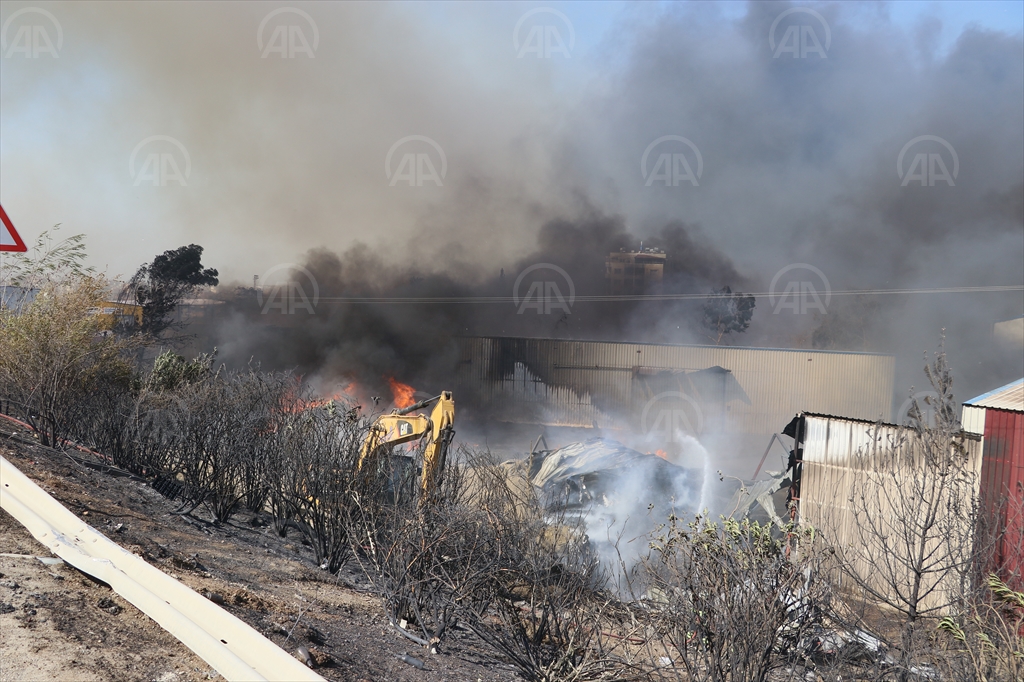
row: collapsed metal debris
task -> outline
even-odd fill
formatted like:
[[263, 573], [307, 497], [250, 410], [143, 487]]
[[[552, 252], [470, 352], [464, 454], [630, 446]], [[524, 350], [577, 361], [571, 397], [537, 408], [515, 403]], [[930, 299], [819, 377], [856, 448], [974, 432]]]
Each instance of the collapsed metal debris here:
[[[582, 508], [594, 503], [607, 507], [629, 502], [662, 506], [675, 504], [688, 510], [697, 508], [704, 475], [701, 471], [677, 466], [655, 455], [643, 454], [611, 439], [596, 438], [581, 442], [576, 442], [554, 450], [535, 452], [529, 466], [529, 477], [534, 486], [538, 488], [546, 505], [563, 504], [571, 508]], [[631, 486], [623, 485], [627, 481], [638, 481], [644, 492], [644, 499], [625, 499]]]
[[534, 450], [527, 466], [529, 480], [538, 491], [546, 506], [582, 510], [595, 506], [612, 509], [627, 504], [633, 511], [650, 509], [655, 516], [663, 517], [668, 513], [683, 514], [707, 511], [712, 517], [719, 515], [740, 519], [747, 517], [781, 527], [786, 506], [785, 494], [793, 483], [791, 469], [781, 472], [768, 472], [770, 479], [754, 481], [714, 477], [708, 481], [708, 471], [680, 466], [659, 456], [641, 453], [613, 440], [595, 437], [584, 442], [575, 442], [553, 450]]
[[779, 528], [784, 526], [785, 522], [779, 512], [780, 503], [777, 499], [778, 493], [789, 489], [792, 482], [790, 469], [780, 473], [766, 472], [771, 478], [742, 485], [736, 490], [727, 506], [725, 515], [735, 518], [741, 518], [750, 517], [756, 520], [769, 520]]

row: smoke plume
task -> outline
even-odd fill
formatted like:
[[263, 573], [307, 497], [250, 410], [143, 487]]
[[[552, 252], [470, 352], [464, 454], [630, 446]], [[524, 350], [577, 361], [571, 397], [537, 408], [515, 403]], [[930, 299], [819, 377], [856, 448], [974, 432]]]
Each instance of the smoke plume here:
[[[442, 382], [453, 361], [450, 337], [467, 332], [705, 343], [691, 303], [579, 302], [567, 316], [521, 314], [509, 299], [520, 273], [539, 262], [557, 265], [570, 275], [580, 296], [604, 293], [603, 261], [609, 251], [642, 243], [666, 249], [668, 291], [699, 294], [724, 285], [763, 294], [783, 268], [806, 263], [823, 272], [834, 295], [826, 311], [779, 311], [759, 295], [751, 328], [727, 343], [896, 353], [900, 393], [920, 376], [921, 353], [934, 347], [943, 328], [960, 398], [965, 399], [1024, 375], [1024, 358], [993, 343], [992, 324], [1024, 314], [1020, 292], [845, 296], [842, 291], [1021, 285], [1024, 253], [1024, 42], [1021, 35], [967, 27], [948, 50], [941, 46], [935, 20], [908, 26], [892, 20], [887, 4], [812, 3], [823, 24], [788, 2], [750, 2], [740, 14], [711, 3], [626, 5], [598, 29], [587, 6], [563, 6], [578, 38], [570, 59], [519, 57], [511, 36], [527, 7], [513, 4], [457, 5], [294, 3], [313, 20], [319, 37], [313, 57], [266, 54], [259, 46], [286, 17], [266, 3], [73, 3], [39, 3], [59, 21], [64, 37], [59, 59], [0, 59], [0, 177], [4, 205], [29, 238], [55, 222], [86, 234], [95, 262], [112, 275], [130, 273], [157, 253], [192, 242], [203, 245], [205, 262], [242, 286], [279, 264], [298, 263], [314, 274], [322, 295], [314, 316], [269, 322], [234, 304], [205, 338], [234, 362], [257, 360], [332, 377]], [[128, 170], [134, 148], [157, 135], [173, 137], [189, 152], [188, 182], [149, 186]], [[830, 33], [826, 56], [775, 51], [771, 42], [797, 21]], [[394, 297], [500, 297], [502, 302], [364, 304], [329, 299], [364, 294]], [[430, 159], [441, 183], [392, 182], [405, 157]], [[904, 182], [917, 157], [942, 158], [951, 182]], [[384, 169], [389, 150], [408, 136], [428, 137], [443, 150], [447, 168], [427, 141], [407, 142]], [[650, 147], [666, 136], [686, 138], [686, 145]], [[5, 2], [3, 20], [28, 5]]]

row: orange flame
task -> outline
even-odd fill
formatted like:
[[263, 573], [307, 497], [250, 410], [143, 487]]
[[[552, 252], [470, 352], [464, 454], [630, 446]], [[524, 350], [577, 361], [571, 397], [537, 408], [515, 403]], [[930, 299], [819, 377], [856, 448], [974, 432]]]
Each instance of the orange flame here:
[[355, 399], [358, 389], [356, 382], [351, 381], [329, 397], [317, 399], [307, 400], [296, 398], [292, 398], [288, 401], [292, 403], [284, 408], [284, 412], [298, 413], [311, 409], [325, 406], [334, 401], [341, 401], [346, 398], [351, 399]]
[[655, 451], [655, 454], [659, 457], [663, 459], [668, 460], [668, 455], [666, 451], [659, 449]]
[[412, 405], [416, 402], [414, 397], [415, 389], [411, 386], [402, 383], [391, 377], [386, 377], [393, 395], [393, 402], [399, 409], [403, 409]]

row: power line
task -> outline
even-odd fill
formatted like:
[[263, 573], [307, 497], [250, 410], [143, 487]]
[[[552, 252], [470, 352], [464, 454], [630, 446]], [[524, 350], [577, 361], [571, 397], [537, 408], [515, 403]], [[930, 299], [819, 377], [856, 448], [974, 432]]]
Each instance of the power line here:
[[[1024, 292], [1024, 285], [997, 285], [993, 286], [925, 288], [867, 289], [833, 290], [815, 294], [820, 297], [839, 296], [866, 296], [987, 293]], [[518, 303], [525, 299], [511, 296], [443, 296], [403, 297], [383, 296], [379, 297], [361, 296], [347, 296], [333, 297], [321, 296], [318, 300], [365, 304], [373, 303], [390, 304], [420, 303]], [[717, 293], [663, 294], [597, 295], [579, 295], [572, 299], [576, 302], [676, 301], [693, 300], [704, 300], [716, 298], [730, 298], [740, 293], [745, 296], [786, 298], [797, 293], [793, 292], [734, 292], [730, 294]]]

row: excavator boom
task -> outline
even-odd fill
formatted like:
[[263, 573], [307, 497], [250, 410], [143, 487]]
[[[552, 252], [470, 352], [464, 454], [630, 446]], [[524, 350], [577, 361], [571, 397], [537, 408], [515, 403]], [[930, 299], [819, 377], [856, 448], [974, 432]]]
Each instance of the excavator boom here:
[[[438, 476], [445, 464], [447, 450], [454, 432], [454, 402], [451, 391], [444, 391], [439, 396], [425, 400], [402, 410], [396, 410], [389, 414], [378, 416], [361, 448], [357, 469], [362, 471], [367, 460], [373, 457], [379, 448], [407, 443], [426, 437], [421, 480], [421, 490], [424, 499], [433, 494]], [[411, 413], [437, 401], [429, 416]]]

